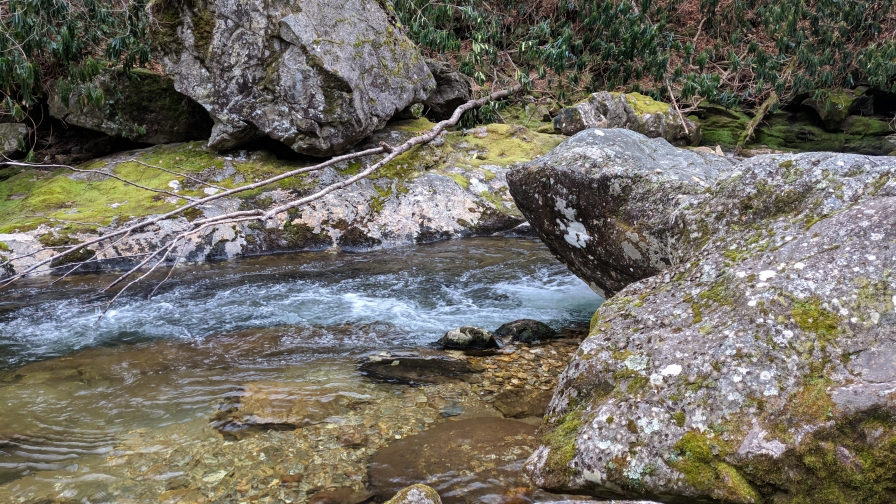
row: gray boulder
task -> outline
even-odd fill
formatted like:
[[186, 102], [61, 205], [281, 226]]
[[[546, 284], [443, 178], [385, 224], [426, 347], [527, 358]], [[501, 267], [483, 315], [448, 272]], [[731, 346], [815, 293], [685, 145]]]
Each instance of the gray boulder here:
[[212, 121], [202, 106], [175, 90], [173, 80], [138, 68], [129, 76], [121, 72], [111, 72], [98, 77], [93, 84], [105, 95], [103, 107], [81, 104], [81, 92], [73, 91], [65, 101], [60, 93], [58, 85], [53, 86], [49, 101], [49, 111], [51, 116], [70, 124], [143, 143], [160, 144], [205, 139], [209, 137]]
[[637, 93], [619, 93], [602, 91], [593, 94], [586, 100], [572, 107], [562, 109], [554, 119], [554, 128], [566, 135], [572, 135], [588, 128], [624, 128], [643, 134], [651, 138], [663, 138], [675, 145], [698, 145], [702, 137], [700, 125], [679, 115], [670, 105]]
[[632, 282], [652, 276], [679, 260], [677, 245], [671, 238], [682, 223], [674, 216], [687, 205], [694, 206], [708, 196], [705, 189], [731, 171], [731, 161], [716, 155], [676, 149], [663, 139], [649, 139], [640, 134], [624, 129], [591, 129], [578, 133], [547, 154], [512, 171], [507, 176], [508, 186], [516, 204], [554, 254], [598, 293], [605, 297], [610, 296]]
[[450, 118], [456, 108], [468, 101], [472, 98], [472, 90], [469, 78], [452, 68], [449, 64], [427, 58], [426, 63], [435, 78], [436, 88], [423, 102], [425, 115], [434, 120], [442, 120]]
[[627, 286], [597, 310], [588, 336], [560, 380], [542, 428], [543, 442], [526, 464], [535, 483], [548, 489], [581, 492], [605, 498], [636, 496], [667, 502], [893, 502], [896, 498], [892, 469], [896, 464], [896, 282], [892, 267], [896, 260], [896, 165], [894, 158], [822, 153], [756, 156], [738, 165], [734, 176], [711, 187], [704, 199], [672, 212], [659, 201], [654, 211], [680, 223], [667, 236], [679, 253], [667, 270]]
[[17, 123], [0, 123], [0, 156], [8, 156], [15, 153], [20, 150], [20, 146], [25, 140], [28, 134], [28, 128], [25, 124]]
[[212, 0], [204, 3], [170, 2], [160, 3], [153, 13], [162, 28], [157, 35], [164, 70], [174, 78], [176, 88], [205, 106], [215, 122], [208, 145], [215, 150], [230, 149], [266, 135], [301, 153], [324, 157], [343, 152], [383, 125], [392, 115], [413, 103], [422, 102], [436, 85], [417, 47], [402, 34], [396, 22], [376, 0], [285, 2], [273, 4], [259, 0]]

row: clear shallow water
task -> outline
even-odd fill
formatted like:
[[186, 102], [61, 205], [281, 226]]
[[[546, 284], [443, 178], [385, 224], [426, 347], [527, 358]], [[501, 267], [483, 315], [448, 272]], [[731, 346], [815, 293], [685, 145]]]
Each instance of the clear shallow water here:
[[[517, 318], [537, 318], [557, 328], [587, 321], [601, 300], [553, 258], [539, 242], [507, 239], [471, 239], [369, 254], [308, 254], [260, 258], [227, 264], [196, 266], [165, 283], [153, 299], [145, 298], [156, 282], [147, 282], [121, 298], [105, 317], [98, 318], [104, 298], [97, 294], [115, 275], [74, 277], [50, 287], [51, 278], [37, 279], [0, 292], [0, 503], [52, 498], [60, 502], [154, 502], [205, 499], [209, 502], [238, 502], [255, 492], [274, 502], [302, 501], [323, 487], [364, 488], [366, 459], [389, 440], [413, 434], [443, 420], [440, 410], [447, 405], [471, 415], [494, 414], [465, 383], [414, 388], [372, 383], [355, 372], [356, 357], [374, 351], [404, 349], [429, 344], [453, 326], [477, 325], [492, 329]], [[262, 432], [237, 442], [225, 439], [209, 425], [218, 410], [248, 390], [285, 390], [293, 398], [285, 405], [267, 397], [272, 411], [334, 396], [345, 402], [322, 422], [320, 418], [293, 432]], [[340, 444], [346, 429], [366, 440], [361, 448]], [[302, 474], [305, 480], [289, 485], [275, 484], [283, 474]]]

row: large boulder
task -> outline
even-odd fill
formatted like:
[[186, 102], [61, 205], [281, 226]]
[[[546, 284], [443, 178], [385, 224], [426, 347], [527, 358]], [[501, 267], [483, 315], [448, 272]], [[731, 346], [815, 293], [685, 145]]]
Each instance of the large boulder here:
[[80, 90], [75, 90], [66, 98], [60, 93], [61, 85], [54, 85], [49, 100], [49, 111], [51, 116], [70, 124], [143, 143], [160, 144], [205, 139], [209, 137], [212, 121], [201, 105], [175, 90], [173, 79], [138, 69], [127, 75], [122, 72], [109, 72], [95, 79], [93, 85], [102, 92], [105, 98], [102, 106], [98, 107], [85, 103]]
[[259, 0], [211, 0], [207, 2], [162, 2], [153, 12], [161, 27], [157, 37], [165, 71], [174, 78], [177, 89], [204, 105], [215, 122], [208, 145], [215, 150], [228, 150], [265, 135], [284, 143], [297, 152], [321, 157], [343, 152], [386, 123], [389, 118], [412, 103], [422, 102], [435, 87], [434, 79], [414, 44], [402, 33], [396, 20], [376, 0], [281, 2], [273, 4]]
[[621, 129], [590, 129], [578, 133], [547, 154], [512, 171], [506, 176], [510, 191], [519, 208], [554, 254], [597, 292], [607, 298], [632, 282], [652, 276], [678, 261], [679, 254], [672, 236], [682, 222], [674, 217], [681, 208], [695, 205], [706, 197], [705, 189], [731, 171], [731, 161], [712, 154], [677, 149], [662, 139], [650, 139], [632, 131]]
[[[680, 223], [667, 237], [679, 252], [667, 271], [628, 285], [596, 312], [589, 335], [561, 378], [542, 428], [542, 443], [526, 465], [535, 483], [549, 489], [582, 492], [601, 497], [646, 496], [663, 502], [818, 503], [896, 501], [896, 394], [896, 279], [892, 267], [896, 260], [896, 159], [843, 154], [807, 153], [753, 157], [737, 166], [735, 175], [709, 188], [704, 200], [676, 210], [659, 205], [654, 210]], [[597, 234], [607, 221], [586, 221], [588, 234]]]
[[637, 93], [621, 93], [602, 91], [593, 94], [587, 99], [571, 107], [562, 109], [554, 119], [554, 127], [566, 135], [572, 135], [588, 128], [624, 128], [643, 134], [651, 138], [663, 138], [675, 145], [698, 145], [702, 137], [700, 125], [682, 116], [668, 104]]

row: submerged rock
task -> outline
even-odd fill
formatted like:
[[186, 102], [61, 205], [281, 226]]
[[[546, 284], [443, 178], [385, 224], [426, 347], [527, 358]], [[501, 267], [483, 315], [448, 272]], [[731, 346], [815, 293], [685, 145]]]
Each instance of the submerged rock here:
[[332, 416], [337, 416], [344, 412], [351, 404], [359, 402], [358, 398], [348, 394], [334, 393], [321, 395], [319, 390], [309, 387], [304, 387], [289, 383], [273, 382], [257, 382], [244, 385], [233, 397], [234, 402], [221, 410], [213, 421], [213, 425], [222, 432], [233, 435], [250, 428], [270, 428], [293, 429], [321, 422]]
[[457, 350], [497, 348], [499, 346], [493, 334], [485, 329], [471, 326], [466, 326], [450, 330], [441, 338], [435, 343], [445, 349], [459, 349]]
[[[896, 279], [891, 268], [896, 256], [896, 159], [842, 154], [759, 155], [736, 166], [733, 176], [708, 186], [702, 196], [675, 207], [658, 205], [629, 223], [635, 229], [651, 218], [673, 222], [664, 237], [671, 254], [668, 269], [629, 284], [603, 305], [592, 319], [591, 332], [562, 376], [543, 426], [543, 442], [527, 463], [527, 470], [539, 487], [588, 493], [599, 497], [642, 496], [668, 502], [890, 502], [896, 499], [896, 484], [889, 474], [896, 465], [896, 375], [892, 371], [896, 347]], [[582, 219], [585, 234], [592, 237], [614, 223], [609, 219]], [[571, 213], [590, 211], [591, 200], [579, 199], [568, 207]], [[663, 185], [654, 186], [662, 202]], [[554, 199], [545, 198], [543, 206], [554, 206]]]
[[232, 149], [264, 135], [279, 141], [300, 153], [323, 157], [343, 152], [379, 128], [398, 111], [425, 99], [436, 84], [420, 53], [379, 1], [353, 0], [342, 2], [327, 0], [273, 5], [262, 1], [215, 0], [199, 4], [170, 2], [157, 4], [154, 14], [161, 28], [156, 36], [165, 72], [174, 78], [176, 88], [205, 106], [215, 122], [208, 145], [215, 150]]
[[593, 94], [586, 100], [572, 107], [560, 110], [554, 121], [555, 128], [566, 135], [573, 135], [588, 128], [623, 128], [643, 134], [651, 138], [662, 138], [675, 145], [699, 145], [701, 138], [700, 125], [679, 115], [670, 105], [637, 93], [619, 93], [602, 91]]
[[393, 383], [416, 385], [428, 383], [444, 383], [452, 381], [460, 381], [475, 382], [479, 380], [477, 374], [482, 371], [467, 360], [441, 355], [409, 352], [403, 353], [396, 353], [392, 353], [371, 355], [361, 360], [358, 367], [360, 373], [372, 379]]
[[612, 295], [631, 282], [652, 276], [679, 261], [680, 252], [673, 238], [682, 222], [674, 216], [683, 208], [695, 205], [706, 198], [705, 190], [731, 171], [731, 161], [712, 154], [676, 149], [663, 139], [649, 139], [638, 133], [622, 129], [590, 129], [578, 133], [547, 154], [510, 172], [507, 177], [510, 191], [520, 210], [554, 254], [604, 298]]
[[421, 484], [415, 484], [399, 491], [394, 497], [384, 504], [442, 504], [442, 501], [437, 492], [431, 487]]
[[550, 401], [552, 394], [552, 390], [524, 389], [507, 389], [496, 394], [494, 400], [494, 405], [501, 413], [504, 417], [509, 418], [539, 417], [544, 414]]
[[531, 343], [554, 338], [559, 337], [558, 333], [548, 325], [540, 321], [529, 319], [522, 319], [504, 324], [497, 329], [494, 333], [496, 337], [522, 343]]
[[73, 92], [65, 99], [59, 92], [58, 85], [54, 86], [48, 102], [50, 115], [67, 123], [115, 136], [120, 136], [136, 142], [158, 144], [208, 139], [212, 126], [212, 121], [207, 112], [193, 100], [175, 90], [173, 80], [145, 70], [136, 69], [129, 75], [119, 72], [109, 72], [98, 77], [93, 83], [105, 96], [104, 104], [100, 107], [83, 104], [84, 98], [78, 91]]
[[492, 502], [509, 488], [528, 487], [530, 483], [521, 471], [522, 465], [535, 443], [535, 427], [519, 421], [496, 418], [473, 418], [459, 421], [447, 421], [416, 435], [399, 440], [378, 451], [371, 457], [368, 468], [369, 488], [378, 496], [389, 497], [412, 483], [422, 483], [435, 489], [446, 504], [474, 502]]

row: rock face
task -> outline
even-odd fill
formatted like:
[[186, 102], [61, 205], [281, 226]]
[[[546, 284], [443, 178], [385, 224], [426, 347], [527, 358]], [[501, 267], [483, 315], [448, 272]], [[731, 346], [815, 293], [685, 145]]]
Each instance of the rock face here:
[[668, 104], [656, 101], [638, 93], [614, 93], [603, 91], [593, 94], [586, 100], [572, 107], [562, 109], [554, 119], [554, 127], [566, 135], [572, 135], [588, 128], [624, 128], [643, 134], [651, 138], [663, 138], [675, 145], [699, 145], [701, 138], [700, 125], [688, 119], [684, 119]]
[[377, 0], [291, 2], [272, 4], [258, 0], [214, 0], [201, 3], [163, 3], [154, 13], [162, 28], [157, 36], [166, 73], [173, 76], [176, 88], [206, 107], [215, 123], [208, 146], [217, 150], [230, 149], [265, 135], [284, 143], [297, 152], [321, 157], [343, 152], [385, 124], [386, 120], [412, 103], [422, 102], [436, 85], [421, 55]]
[[0, 155], [7, 156], [19, 151], [20, 144], [25, 141], [28, 132], [28, 128], [25, 124], [15, 123], [0, 123]]
[[652, 276], [678, 261], [679, 253], [672, 238], [680, 222], [674, 218], [679, 209], [696, 204], [706, 198], [705, 189], [731, 171], [731, 163], [724, 158], [710, 154], [676, 149], [663, 139], [649, 139], [637, 133], [622, 129], [593, 129], [580, 132], [547, 154], [510, 172], [507, 178], [510, 191], [519, 208], [554, 254], [597, 292], [607, 298], [634, 281]]
[[[677, 252], [667, 270], [627, 286], [596, 311], [589, 334], [560, 380], [542, 429], [542, 445], [528, 461], [527, 470], [537, 484], [548, 489], [583, 492], [602, 497], [644, 496], [666, 502], [894, 502], [896, 483], [891, 477], [896, 461], [896, 278], [892, 268], [896, 255], [896, 159], [822, 153], [756, 156], [737, 165], [733, 176], [710, 187], [703, 198], [680, 207], [667, 207], [659, 185], [656, 205], [641, 212], [643, 220], [661, 215], [677, 223], [665, 237]], [[601, 232], [608, 221], [584, 220], [589, 237]], [[580, 201], [570, 211], [583, 213], [591, 201]], [[556, 199], [544, 199], [544, 206], [555, 206]]]
[[105, 99], [103, 107], [79, 106], [80, 93], [72, 92], [66, 103], [56, 89], [50, 94], [49, 105], [50, 115], [71, 124], [115, 136], [120, 136], [137, 142], [159, 144], [205, 139], [209, 137], [212, 121], [201, 105], [175, 90], [172, 79], [160, 76], [148, 71], [136, 69], [130, 77], [122, 73], [109, 73], [98, 78], [94, 84], [103, 92]]
[[423, 102], [425, 115], [434, 120], [442, 120], [450, 118], [455, 109], [472, 98], [472, 89], [468, 78], [459, 72], [455, 71], [449, 64], [427, 58], [426, 62], [429, 69], [435, 78], [436, 88]]

